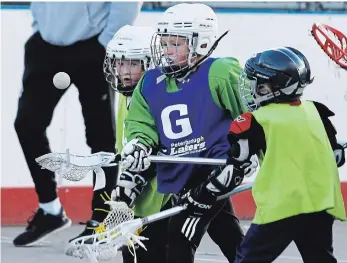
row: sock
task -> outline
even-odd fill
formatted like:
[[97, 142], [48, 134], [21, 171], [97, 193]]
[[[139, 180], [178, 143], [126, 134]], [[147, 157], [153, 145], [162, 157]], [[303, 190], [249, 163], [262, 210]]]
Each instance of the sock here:
[[45, 212], [46, 213], [53, 215], [59, 215], [61, 212], [62, 206], [60, 202], [59, 198], [56, 198], [56, 199], [50, 202], [46, 203], [39, 203], [39, 207], [43, 209]]

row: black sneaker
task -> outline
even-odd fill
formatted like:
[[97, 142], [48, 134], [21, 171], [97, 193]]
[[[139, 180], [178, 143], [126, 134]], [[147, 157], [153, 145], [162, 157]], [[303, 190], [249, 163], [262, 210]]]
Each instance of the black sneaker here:
[[[69, 243], [73, 241], [78, 238], [82, 237], [83, 236], [93, 235], [95, 230], [99, 225], [99, 222], [94, 220], [90, 220], [85, 223], [79, 223], [82, 224], [86, 224], [86, 226], [84, 230], [77, 236], [69, 240]], [[88, 240], [84, 242], [87, 243], [88, 243]]]
[[[90, 220], [86, 222], [80, 222], [80, 224], [85, 225], [86, 225], [85, 229], [77, 236], [69, 240], [69, 243], [74, 240], [80, 237], [85, 236], [92, 235], [95, 233], [94, 231], [99, 225], [107, 216], [110, 211], [109, 209], [109, 205], [99, 203], [99, 208], [95, 208], [92, 214], [91, 220]], [[104, 199], [108, 200], [108, 198], [102, 197], [104, 198], [100, 200], [104, 200]], [[85, 243], [89, 243], [89, 241], [89, 240], [85, 240]], [[92, 240], [90, 240], [90, 242], [92, 242]]]
[[28, 225], [25, 232], [19, 235], [12, 241], [15, 246], [32, 246], [46, 238], [50, 235], [59, 231], [71, 227], [71, 221], [65, 214], [65, 213], [62, 207], [60, 214], [56, 216], [50, 214], [46, 214], [43, 209], [39, 208], [32, 218], [28, 220]]

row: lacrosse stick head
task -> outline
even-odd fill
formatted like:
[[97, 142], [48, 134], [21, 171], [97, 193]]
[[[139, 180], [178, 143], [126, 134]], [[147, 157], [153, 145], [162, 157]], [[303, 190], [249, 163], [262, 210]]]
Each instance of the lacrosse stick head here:
[[78, 238], [70, 242], [66, 250], [67, 255], [80, 258], [88, 258], [91, 262], [106, 261], [116, 257], [118, 250], [125, 246], [131, 246], [135, 251], [134, 247], [136, 243], [145, 248], [141, 241], [147, 239], [138, 235], [139, 229], [141, 229], [143, 225], [141, 219], [134, 219], [134, 211], [128, 207], [126, 203], [110, 201], [105, 203], [107, 203], [111, 206], [111, 211], [105, 219], [95, 231], [95, 234]]
[[104, 220], [100, 228], [97, 229], [96, 232], [99, 233], [112, 229], [124, 222], [126, 222], [134, 219], [134, 213], [133, 209], [129, 208], [127, 204], [124, 202], [108, 201], [104, 204], [109, 204], [111, 209], [107, 216]]
[[46, 169], [56, 173], [60, 176], [67, 180], [72, 181], [79, 181], [86, 177], [87, 174], [91, 171], [97, 171], [102, 172], [101, 167], [106, 164], [112, 162], [115, 156], [113, 153], [108, 153], [102, 152], [90, 155], [84, 156], [70, 154], [68, 149], [66, 153], [50, 153], [36, 158], [36, 162], [43, 168], [41, 169]]
[[330, 58], [332, 60], [342, 68], [347, 70], [347, 37], [340, 31], [328, 25], [319, 23], [314, 23], [312, 27], [312, 32], [311, 30], [312, 35], [318, 44], [322, 49]]

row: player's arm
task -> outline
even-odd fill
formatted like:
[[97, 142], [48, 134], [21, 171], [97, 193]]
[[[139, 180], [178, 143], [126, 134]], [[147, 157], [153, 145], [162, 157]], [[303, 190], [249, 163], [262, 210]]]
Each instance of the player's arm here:
[[229, 129], [228, 140], [231, 147], [229, 152], [229, 156], [232, 157], [241, 162], [245, 161], [255, 154], [259, 153], [260, 151], [265, 152], [266, 148], [265, 134], [263, 129], [260, 124], [256, 121], [255, 117], [249, 111], [240, 115], [236, 118], [232, 122]]
[[138, 83], [133, 93], [131, 102], [127, 116], [125, 119], [126, 137], [128, 142], [136, 138], [142, 143], [146, 146], [154, 148], [159, 146], [159, 137], [156, 125], [147, 102], [142, 93], [142, 88], [144, 80], [143, 76]]
[[232, 118], [235, 118], [241, 114], [247, 111], [245, 107], [241, 101], [239, 92], [238, 87], [238, 79], [242, 68], [238, 60], [234, 58], [220, 58], [215, 61], [211, 66], [209, 73], [209, 83], [211, 90], [212, 95], [215, 102], [217, 106], [224, 110], [228, 112]]
[[333, 149], [336, 160], [337, 166], [340, 167], [345, 163], [345, 156], [344, 147], [340, 144], [337, 141], [337, 137], [336, 139], [337, 132], [334, 126], [329, 118], [335, 115], [328, 107], [321, 103], [313, 101], [314, 104], [320, 116], [326, 131], [332, 148]]
[[133, 93], [131, 102], [128, 113], [125, 119], [125, 135], [128, 142], [124, 147], [121, 153], [123, 159], [121, 163], [122, 167], [126, 169], [120, 173], [118, 177], [116, 186], [112, 193], [112, 199], [118, 201], [124, 201], [130, 206], [132, 206], [136, 199], [142, 192], [148, 180], [152, 178], [156, 173], [150, 167], [150, 163], [147, 157], [151, 152], [152, 147], [157, 147], [158, 143], [158, 137], [155, 124], [150, 112], [148, 105], [145, 99], [142, 95], [141, 91], [143, 84], [143, 77], [139, 82]]
[[131, 171], [139, 172], [148, 169], [150, 163], [147, 156], [151, 154], [153, 148], [157, 148], [159, 144], [159, 137], [156, 125], [147, 102], [142, 93], [142, 89], [144, 81], [144, 76], [139, 82], [133, 93], [132, 100], [125, 122], [126, 138], [128, 142], [124, 147], [122, 153], [122, 167]]

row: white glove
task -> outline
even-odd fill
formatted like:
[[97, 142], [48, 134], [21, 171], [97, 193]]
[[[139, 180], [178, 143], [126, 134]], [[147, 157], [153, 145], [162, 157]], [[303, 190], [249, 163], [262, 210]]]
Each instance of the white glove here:
[[336, 161], [338, 167], [340, 167], [344, 165], [345, 161], [345, 153], [344, 149], [347, 147], [347, 143], [346, 142], [342, 142], [338, 141], [337, 144], [337, 149], [334, 150], [334, 154]]
[[143, 171], [149, 168], [150, 164], [150, 159], [149, 161], [148, 156], [151, 154], [152, 150], [151, 148], [147, 147], [141, 143], [139, 143], [138, 139], [133, 139], [128, 143], [126, 144], [121, 153], [122, 161], [121, 160], [121, 165], [124, 169], [128, 169], [130, 171], [138, 172]]
[[258, 165], [258, 159], [256, 155], [252, 155], [250, 159], [240, 166], [240, 168], [244, 169], [244, 176], [246, 177], [250, 177], [256, 172]]
[[122, 201], [128, 204], [130, 208], [133, 204], [135, 200], [142, 192], [144, 187], [147, 183], [146, 181], [141, 175], [137, 174], [133, 174], [128, 171], [123, 171], [118, 178], [116, 188], [112, 191], [111, 195], [111, 199], [114, 201]]
[[236, 169], [235, 166], [231, 165], [227, 165], [225, 166], [219, 167], [212, 171], [212, 172], [207, 182], [206, 188], [216, 196], [225, 194], [231, 191], [242, 183], [244, 176], [244, 170], [242, 169]]

